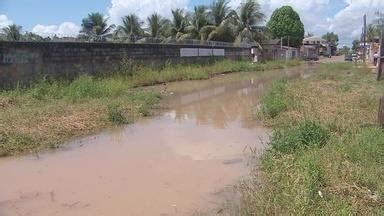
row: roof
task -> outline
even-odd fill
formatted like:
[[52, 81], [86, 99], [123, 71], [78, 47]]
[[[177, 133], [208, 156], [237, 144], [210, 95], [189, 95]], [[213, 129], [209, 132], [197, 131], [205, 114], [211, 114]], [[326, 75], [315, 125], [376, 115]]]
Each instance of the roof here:
[[272, 39], [274, 40], [270, 40], [268, 41], [263, 43], [262, 45], [280, 45], [281, 44], [281, 40], [279, 39]]
[[313, 37], [308, 37], [303, 39], [304, 42], [309, 41], [315, 41], [326, 42], [326, 40], [325, 40], [320, 37], [316, 36], [311, 36]]

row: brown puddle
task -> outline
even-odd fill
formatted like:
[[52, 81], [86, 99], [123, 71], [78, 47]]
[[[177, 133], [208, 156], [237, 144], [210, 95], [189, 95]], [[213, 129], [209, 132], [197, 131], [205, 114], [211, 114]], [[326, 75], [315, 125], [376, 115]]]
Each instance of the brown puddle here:
[[171, 109], [156, 118], [142, 120], [132, 125], [106, 131], [98, 135], [90, 136], [74, 142], [59, 151], [21, 157], [0, 158], [0, 216], [17, 215], [90, 215], [94, 216], [105, 215], [191, 215], [219, 208], [221, 200], [220, 193], [235, 183], [247, 173], [247, 147], [262, 150], [264, 146], [261, 141], [268, 139], [268, 131], [259, 124], [254, 115], [259, 99], [264, 87], [272, 78], [282, 74], [295, 75], [303, 75], [302, 67], [287, 71], [283, 70], [263, 73], [241, 73], [219, 76], [211, 80], [173, 83], [167, 86], [168, 95], [165, 100]]

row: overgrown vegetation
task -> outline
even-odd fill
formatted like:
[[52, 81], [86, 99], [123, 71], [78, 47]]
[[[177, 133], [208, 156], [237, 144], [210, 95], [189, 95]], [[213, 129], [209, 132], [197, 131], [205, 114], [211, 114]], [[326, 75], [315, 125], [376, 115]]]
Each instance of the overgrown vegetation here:
[[[320, 65], [309, 80], [297, 80], [288, 82], [284, 91], [277, 97], [291, 97], [291, 101], [287, 107], [273, 116], [265, 115], [263, 119], [267, 125], [272, 125], [275, 129], [270, 142], [271, 147], [262, 155], [260, 169], [256, 170], [250, 181], [241, 184], [243, 215], [250, 215], [384, 215], [384, 209], [384, 140], [384, 133], [382, 129], [376, 126], [378, 100], [384, 89], [383, 83], [376, 82], [374, 75], [367, 69], [361, 66], [356, 67], [351, 64], [339, 63], [337, 64], [324, 64]], [[272, 87], [268, 94], [276, 87]]]
[[281, 80], [274, 81], [271, 88], [268, 90], [262, 98], [262, 104], [261, 108], [264, 115], [273, 118], [277, 116], [280, 113], [286, 110], [290, 101], [290, 97], [288, 97], [285, 93], [287, 86], [287, 79], [279, 79]]
[[95, 132], [99, 129], [116, 125], [130, 123], [142, 116], [150, 116], [158, 105], [160, 93], [145, 90], [139, 87], [173, 81], [207, 79], [216, 74], [225, 72], [248, 71], [256, 71], [280, 68], [286, 66], [299, 65], [298, 61], [286, 62], [270, 62], [263, 64], [254, 64], [244, 61], [236, 61], [224, 60], [209, 64], [172, 65], [168, 64], [158, 70], [137, 65], [133, 61], [124, 60], [119, 71], [110, 76], [91, 77], [83, 74], [72, 81], [56, 81], [44, 79], [28, 88], [19, 88], [9, 91], [1, 91], [0, 96], [0, 155], [8, 155], [28, 151], [36, 151], [42, 148], [57, 146], [70, 138]]

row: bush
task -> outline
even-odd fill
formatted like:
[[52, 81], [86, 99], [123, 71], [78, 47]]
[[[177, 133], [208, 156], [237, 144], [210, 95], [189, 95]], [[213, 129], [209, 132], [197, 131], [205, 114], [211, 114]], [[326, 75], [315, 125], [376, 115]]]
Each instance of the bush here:
[[72, 82], [67, 88], [65, 93], [65, 97], [69, 99], [69, 100], [76, 101], [80, 99], [87, 98], [93, 98], [98, 97], [101, 95], [105, 94], [105, 90], [104, 86], [102, 86], [100, 82], [98, 82], [91, 77], [89, 76], [85, 76], [85, 75], [79, 77]]
[[304, 120], [297, 125], [292, 127], [275, 129], [270, 143], [275, 150], [285, 153], [292, 153], [296, 151], [304, 148], [313, 147], [320, 147], [326, 144], [330, 136], [330, 132], [328, 128], [323, 124], [317, 121], [309, 120]]
[[261, 100], [261, 109], [263, 114], [271, 118], [275, 117], [280, 113], [286, 110], [290, 99], [286, 93], [287, 85], [287, 80], [285, 79], [279, 79], [281, 80], [274, 81], [271, 88], [265, 93]]
[[120, 124], [124, 124], [129, 122], [125, 116], [124, 113], [124, 111], [120, 105], [115, 104], [110, 106], [109, 106], [107, 111], [108, 119], [108, 120], [114, 124], [118, 125]]

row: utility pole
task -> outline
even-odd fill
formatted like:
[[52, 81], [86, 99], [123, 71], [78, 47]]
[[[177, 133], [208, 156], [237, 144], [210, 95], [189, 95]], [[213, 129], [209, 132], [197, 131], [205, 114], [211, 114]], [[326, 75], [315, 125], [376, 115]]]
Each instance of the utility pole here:
[[363, 31], [363, 44], [364, 42], [363, 47], [363, 61], [365, 64], [366, 58], [366, 35], [367, 31], [366, 26], [366, 14], [364, 14], [363, 18], [364, 22]]

